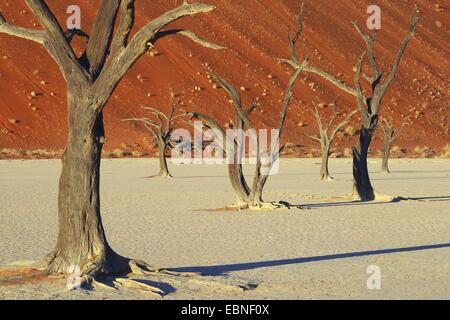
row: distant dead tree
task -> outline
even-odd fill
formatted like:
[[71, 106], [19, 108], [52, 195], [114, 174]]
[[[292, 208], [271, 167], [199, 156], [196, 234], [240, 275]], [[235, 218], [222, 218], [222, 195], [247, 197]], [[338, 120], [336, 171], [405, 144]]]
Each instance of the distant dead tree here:
[[173, 93], [171, 95], [171, 108], [169, 114], [167, 115], [160, 111], [154, 108], [146, 106], [140, 106], [145, 110], [149, 111], [155, 119], [151, 119], [146, 117], [142, 118], [131, 118], [121, 120], [123, 121], [130, 121], [143, 123], [144, 127], [148, 130], [157, 144], [159, 152], [159, 158], [160, 170], [158, 174], [150, 177], [164, 177], [168, 178], [172, 177], [168, 169], [166, 152], [170, 146], [171, 136], [177, 119], [186, 115], [184, 112], [180, 115], [175, 113], [180, 110], [183, 103], [181, 98], [177, 99]]
[[[58, 65], [67, 83], [68, 111], [68, 141], [62, 157], [62, 169], [59, 186], [58, 208], [59, 232], [55, 248], [46, 258], [40, 267], [48, 274], [67, 274], [73, 266], [80, 266], [82, 283], [96, 283], [95, 278], [107, 275], [115, 276], [130, 273], [151, 273], [151, 267], [144, 262], [123, 257], [114, 251], [107, 242], [101, 218], [99, 186], [100, 178], [100, 164], [102, 147], [106, 140], [103, 122], [103, 109], [121, 80], [140, 57], [160, 39], [172, 35], [183, 35], [207, 48], [220, 49], [220, 47], [202, 40], [191, 31], [176, 29], [162, 31], [166, 26], [183, 17], [212, 11], [215, 7], [204, 4], [189, 4], [185, 2], [178, 7], [163, 14], [143, 27], [131, 36], [135, 14], [134, 0], [101, 0], [91, 32], [88, 38], [85, 52], [78, 59], [71, 45], [72, 37], [80, 33], [72, 30], [65, 32], [48, 6], [45, 0], [24, 0], [34, 14], [42, 29], [36, 30], [10, 25], [0, 13], [0, 32], [36, 42], [45, 48]], [[147, 286], [153, 293], [160, 294], [161, 290]], [[131, 285], [128, 280], [120, 283]]]
[[389, 120], [382, 116], [380, 123], [382, 129], [384, 140], [383, 156], [381, 172], [386, 174], [390, 173], [389, 167], [389, 163], [388, 163], [391, 150], [393, 142], [402, 134], [408, 123], [406, 121], [410, 117], [405, 118], [401, 125], [397, 129], [394, 127], [393, 120], [389, 118]]
[[[296, 73], [292, 78], [286, 91], [286, 97], [283, 104], [278, 128], [278, 133], [271, 142], [271, 147], [264, 150], [262, 147], [262, 141], [249, 117], [253, 110], [257, 108], [258, 104], [254, 103], [246, 109], [242, 106], [240, 94], [230, 83], [216, 75], [210, 74], [211, 78], [218, 82], [223, 89], [227, 92], [233, 102], [236, 117], [234, 128], [236, 133], [234, 137], [230, 137], [225, 131], [217, 122], [207, 115], [196, 112], [188, 112], [187, 115], [192, 119], [199, 119], [202, 123], [203, 127], [211, 129], [215, 131], [214, 137], [209, 137], [214, 140], [227, 155], [228, 167], [228, 172], [231, 184], [237, 196], [237, 208], [242, 210], [244, 209], [259, 210], [271, 210], [279, 208], [281, 205], [265, 202], [262, 197], [264, 187], [274, 165], [279, 159], [279, 155], [285, 147], [279, 148], [278, 140], [282, 130], [288, 106], [292, 96], [291, 90], [294, 83], [300, 73]], [[255, 154], [255, 169], [252, 184], [248, 184], [244, 175], [242, 165], [244, 161], [245, 152], [244, 148], [245, 138], [242, 130], [249, 129], [249, 139], [254, 142]]]
[[315, 103], [313, 103], [313, 108], [311, 108], [311, 112], [315, 119], [317, 126], [319, 130], [319, 136], [308, 135], [308, 137], [319, 142], [321, 146], [321, 156], [322, 158], [321, 163], [320, 176], [320, 180], [325, 181], [333, 180], [329, 173], [328, 164], [329, 160], [330, 148], [336, 135], [341, 129], [344, 126], [349, 123], [349, 122], [353, 116], [357, 111], [356, 109], [350, 113], [333, 128], [334, 123], [336, 119], [339, 115], [336, 108], [336, 97], [332, 105], [332, 114], [329, 120], [324, 123], [320, 116], [319, 112]]
[[[355, 88], [348, 86], [330, 74], [317, 67], [309, 66], [302, 66], [304, 72], [316, 74], [335, 85], [338, 88], [356, 97], [358, 108], [361, 114], [362, 122], [358, 144], [352, 148], [353, 154], [353, 191], [352, 198], [356, 200], [367, 201], [371, 201], [382, 197], [374, 191], [370, 181], [367, 165], [367, 160], [368, 150], [375, 130], [377, 126], [380, 109], [382, 101], [393, 82], [398, 71], [401, 59], [410, 41], [415, 34], [418, 21], [418, 11], [416, 6], [411, 17], [408, 31], [395, 58], [393, 65], [384, 82], [381, 81], [385, 73], [380, 70], [374, 53], [373, 46], [376, 40], [377, 33], [375, 32], [370, 35], [366, 34], [360, 27], [357, 21], [352, 23], [358, 33], [363, 39], [367, 49], [359, 57], [354, 78]], [[363, 58], [367, 55], [373, 75], [369, 77], [362, 74]], [[371, 84], [371, 94], [367, 98], [361, 84], [361, 76]], [[283, 60], [296, 69], [300, 68], [300, 64], [287, 60]]]
[[243, 173], [242, 164], [245, 150], [243, 150], [243, 137], [238, 133], [245, 129], [255, 132], [255, 128], [252, 122], [249, 118], [250, 114], [258, 107], [259, 103], [252, 103], [246, 110], [242, 105], [240, 93], [235, 87], [225, 80], [217, 75], [209, 74], [226, 92], [232, 101], [235, 113], [235, 119], [234, 128], [237, 133], [232, 140], [227, 136], [225, 131], [218, 123], [208, 116], [197, 112], [189, 112], [188, 115], [193, 119], [198, 119], [202, 121], [203, 125], [218, 132], [216, 138], [224, 151], [227, 152], [229, 178], [237, 197], [237, 204], [239, 209], [266, 210], [273, 210], [283, 205], [263, 201], [263, 189], [271, 173], [274, 166], [279, 160], [280, 153], [286, 148], [293, 144], [286, 144], [280, 148], [280, 138], [286, 118], [288, 109], [292, 98], [292, 89], [307, 62], [306, 60], [300, 63], [296, 51], [296, 45], [302, 33], [303, 4], [302, 4], [298, 20], [298, 28], [293, 38], [289, 35], [289, 42], [291, 57], [291, 62], [299, 66], [291, 77], [285, 91], [284, 100], [281, 107], [280, 115], [276, 129], [278, 133], [273, 137], [270, 148], [263, 149], [259, 135], [255, 133], [254, 138], [256, 142], [256, 158], [255, 171], [251, 185], [248, 184]]

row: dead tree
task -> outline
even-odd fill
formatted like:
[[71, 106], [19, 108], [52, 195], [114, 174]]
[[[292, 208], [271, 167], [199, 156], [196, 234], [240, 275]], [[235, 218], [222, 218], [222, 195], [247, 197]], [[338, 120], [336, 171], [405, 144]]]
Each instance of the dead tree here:
[[393, 142], [398, 139], [398, 138], [402, 133], [407, 126], [407, 122], [406, 121], [409, 117], [404, 120], [401, 124], [397, 130], [394, 126], [392, 119], [388, 120], [383, 117], [380, 122], [380, 126], [381, 126], [384, 138], [383, 158], [381, 172], [386, 174], [390, 173], [389, 167], [389, 163], [388, 163], [391, 150]]
[[[254, 103], [246, 109], [242, 108], [241, 98], [239, 92], [230, 83], [216, 75], [210, 74], [211, 77], [220, 84], [230, 97], [233, 102], [235, 113], [235, 121], [234, 125], [235, 133], [232, 137], [214, 120], [207, 115], [196, 112], [188, 112], [187, 115], [192, 119], [197, 119], [201, 121], [203, 126], [215, 131], [214, 137], [211, 137], [227, 155], [228, 172], [231, 184], [237, 196], [237, 209], [272, 210], [281, 206], [263, 201], [262, 197], [264, 187], [275, 163], [279, 160], [279, 156], [284, 146], [279, 149], [279, 136], [282, 130], [287, 111], [292, 95], [291, 91], [294, 84], [300, 73], [296, 72], [289, 83], [282, 109], [277, 133], [271, 143], [270, 149], [263, 149], [261, 140], [255, 129], [253, 124], [249, 117], [252, 111], [256, 109], [258, 104]], [[250, 139], [255, 142], [255, 170], [252, 183], [248, 184], [244, 175], [242, 167], [243, 159], [245, 155], [243, 130], [250, 129]]]
[[247, 129], [256, 130], [249, 116], [259, 105], [255, 102], [246, 109], [242, 106], [241, 97], [239, 92], [235, 87], [219, 76], [211, 74], [210, 75], [226, 92], [230, 98], [234, 107], [235, 117], [234, 129], [238, 133], [232, 138], [227, 136], [224, 129], [208, 116], [197, 112], [189, 112], [188, 115], [192, 118], [198, 119], [202, 121], [203, 125], [218, 132], [217, 137], [223, 150], [227, 153], [228, 167], [228, 171], [231, 184], [236, 194], [238, 208], [243, 209], [249, 208], [254, 210], [265, 209], [275, 209], [281, 206], [263, 201], [263, 189], [274, 166], [279, 160], [279, 156], [283, 149], [291, 144], [280, 147], [280, 138], [292, 97], [292, 89], [307, 62], [299, 62], [296, 50], [296, 44], [301, 36], [302, 30], [303, 4], [302, 5], [298, 21], [298, 29], [293, 37], [289, 36], [289, 41], [291, 57], [291, 62], [299, 65], [291, 77], [285, 91], [284, 100], [282, 105], [277, 127], [277, 133], [271, 142], [270, 148], [262, 149], [260, 138], [256, 133], [254, 137], [256, 142], [256, 153], [255, 170], [252, 183], [248, 184], [244, 176], [242, 168], [242, 161], [244, 154], [243, 145], [242, 130]]
[[[329, 173], [328, 164], [329, 160], [330, 148], [336, 135], [341, 129], [344, 126], [349, 123], [349, 122], [353, 116], [357, 111], [356, 109], [350, 113], [340, 122], [333, 128], [334, 123], [338, 115], [336, 108], [336, 98], [332, 104], [332, 114], [329, 120], [324, 124], [320, 116], [319, 112], [315, 103], [313, 103], [313, 108], [311, 108], [311, 112], [315, 118], [317, 126], [319, 130], [319, 136], [308, 135], [308, 137], [319, 142], [321, 146], [321, 158], [320, 180], [325, 181], [333, 180]], [[333, 130], [330, 132], [331, 128]]]
[[43, 29], [33, 30], [9, 24], [0, 13], [0, 32], [37, 42], [43, 46], [57, 63], [67, 83], [68, 111], [68, 141], [62, 157], [62, 169], [59, 186], [58, 207], [59, 232], [55, 248], [47, 257], [42, 265], [42, 269], [51, 274], [67, 273], [73, 265], [80, 266], [82, 282], [88, 282], [99, 276], [125, 274], [129, 272], [150, 272], [150, 268], [146, 263], [123, 257], [115, 252], [107, 242], [100, 213], [100, 196], [99, 192], [101, 151], [105, 141], [105, 133], [103, 123], [103, 110], [120, 81], [141, 56], [161, 38], [177, 34], [183, 35], [208, 48], [219, 49], [219, 47], [203, 40], [190, 31], [182, 30], [163, 30], [166, 26], [183, 17], [212, 11], [215, 7], [204, 4], [189, 4], [185, 2], [180, 6], [163, 14], [147, 24], [131, 36], [135, 13], [134, 0], [101, 0], [95, 20], [83, 55], [78, 59], [69, 41], [74, 35], [73, 31], [64, 32], [45, 0], [24, 0]]
[[121, 121], [130, 121], [143, 123], [144, 127], [149, 131], [152, 137], [156, 141], [159, 152], [159, 158], [160, 170], [158, 174], [150, 177], [160, 177], [171, 178], [172, 176], [169, 171], [167, 161], [166, 152], [170, 146], [171, 136], [177, 119], [185, 116], [185, 113], [180, 114], [176, 114], [177, 110], [180, 110], [182, 103], [182, 99], [177, 99], [173, 93], [171, 95], [171, 108], [169, 114], [167, 115], [160, 111], [152, 107], [142, 106], [143, 109], [149, 111], [155, 119], [145, 118], [134, 118], [124, 119]]
[[[375, 32], [369, 35], [362, 31], [358, 23], [354, 21], [353, 25], [358, 33], [364, 40], [366, 47], [366, 51], [359, 57], [354, 78], [355, 88], [350, 87], [328, 73], [319, 68], [308, 65], [302, 69], [306, 72], [315, 74], [330, 82], [340, 89], [356, 97], [357, 99], [357, 105], [361, 115], [362, 122], [358, 144], [352, 148], [353, 156], [353, 193], [351, 197], [356, 200], [367, 201], [375, 200], [377, 196], [370, 181], [367, 165], [367, 159], [369, 147], [372, 140], [373, 134], [377, 126], [380, 109], [382, 101], [393, 82], [397, 74], [401, 59], [410, 41], [415, 34], [418, 21], [418, 9], [415, 7], [412, 14], [408, 31], [395, 58], [392, 67], [383, 83], [382, 80], [384, 73], [379, 69], [374, 52], [373, 47], [376, 40], [377, 33]], [[367, 98], [361, 84], [363, 60], [365, 55], [367, 55], [373, 75], [370, 77], [364, 75], [364, 79], [370, 83], [371, 89], [371, 94]], [[296, 69], [300, 67], [299, 65], [290, 61], [283, 60]]]

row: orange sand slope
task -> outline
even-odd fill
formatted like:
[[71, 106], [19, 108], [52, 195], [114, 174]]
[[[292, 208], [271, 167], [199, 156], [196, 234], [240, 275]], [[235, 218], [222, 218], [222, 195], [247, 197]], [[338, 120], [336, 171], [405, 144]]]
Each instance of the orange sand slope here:
[[[205, 49], [180, 36], [165, 38], [156, 44], [157, 55], [147, 54], [132, 69], [116, 91], [105, 111], [107, 149], [147, 150], [153, 144], [142, 126], [120, 122], [122, 118], [141, 114], [140, 104], [146, 104], [168, 111], [169, 90], [185, 95], [185, 109], [206, 112], [224, 124], [233, 119], [233, 110], [223, 90], [214, 88], [206, 76], [206, 71], [211, 70], [229, 80], [237, 87], [245, 87], [247, 91], [242, 93], [245, 105], [259, 97], [262, 108], [252, 116], [259, 127], [275, 127], [281, 105], [282, 94], [292, 71], [277, 62], [276, 57], [288, 57], [287, 30], [294, 30], [300, 1], [284, 0], [204, 0], [218, 7], [214, 12], [180, 20], [173, 27], [189, 28], [205, 38], [228, 48], [219, 52]], [[400, 68], [396, 82], [385, 99], [382, 115], [400, 114], [396, 119], [412, 115], [413, 123], [396, 144], [411, 151], [418, 145], [441, 149], [449, 142], [450, 78], [449, 70], [450, 60], [450, 1], [397, 1], [381, 0], [377, 2], [382, 9], [382, 29], [379, 33], [376, 51], [380, 65], [387, 72], [405, 34], [414, 2], [418, 4], [421, 18], [417, 34], [408, 47]], [[60, 149], [64, 147], [66, 131], [66, 98], [64, 81], [56, 65], [44, 50], [34, 43], [0, 34], [0, 148], [28, 149]], [[303, 38], [300, 43], [300, 56], [309, 58], [311, 65], [317, 65], [352, 85], [356, 58], [365, 49], [362, 41], [349, 22], [358, 19], [363, 26], [367, 17], [366, 8], [373, 2], [348, 0], [334, 1], [317, 0], [306, 1]], [[328, 103], [339, 93], [338, 107], [347, 112], [355, 107], [355, 100], [314, 76], [304, 74], [294, 89], [294, 100], [288, 115], [284, 140], [316, 148], [315, 142], [307, 138], [305, 134], [315, 132], [316, 128], [309, 110], [312, 101]], [[48, 0], [48, 4], [62, 23], [67, 19], [66, 9], [69, 4], [78, 4], [82, 11], [82, 28], [89, 33], [99, 0]], [[145, 0], [136, 2], [136, 29], [175, 6], [181, 4], [181, 0]], [[14, 24], [37, 29], [37, 23], [24, 1], [1, 0], [0, 9], [7, 20]], [[349, 147], [357, 137], [350, 133], [337, 141], [338, 146]], [[379, 130], [373, 148], [381, 147], [382, 138]], [[81, 39], [74, 42], [79, 52], [82, 48]], [[352, 125], [356, 128], [360, 125], [357, 119]], [[202, 87], [201, 92], [193, 89], [197, 86]], [[262, 95], [265, 88], [269, 94]]]

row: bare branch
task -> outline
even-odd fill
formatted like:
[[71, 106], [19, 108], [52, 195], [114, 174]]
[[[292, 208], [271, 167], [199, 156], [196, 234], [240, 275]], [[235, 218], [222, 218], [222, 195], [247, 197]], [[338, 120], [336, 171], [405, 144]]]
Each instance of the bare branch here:
[[278, 153], [281, 154], [283, 153], [285, 149], [300, 147], [302, 146], [297, 144], [296, 144], [288, 142], [289, 143], [286, 143], [280, 148]]
[[130, 33], [134, 24], [135, 16], [135, 11], [134, 0], [122, 0], [119, 11], [120, 13], [120, 20], [118, 28], [111, 45], [111, 55], [115, 56], [127, 46], [129, 39]]
[[253, 126], [246, 113], [242, 108], [241, 102], [241, 98], [239, 93], [233, 85], [228, 82], [224, 79], [212, 73], [208, 73], [227, 93], [230, 97], [233, 102], [234, 107], [236, 112], [238, 116], [245, 124], [248, 128], [253, 128]]
[[26, 3], [33, 12], [41, 25], [45, 30], [46, 37], [45, 35], [44, 45], [50, 54], [55, 60], [59, 66], [65, 78], [69, 83], [75, 81], [88, 83], [90, 80], [90, 76], [84, 68], [80, 65], [76, 56], [72, 48], [67, 41], [66, 36], [54, 15], [50, 10], [44, 0], [26, 0]]
[[168, 118], [164, 113], [159, 110], [155, 108], [150, 107], [141, 105], [141, 108], [145, 110], [151, 111], [151, 113], [158, 117], [160, 116], [165, 118], [163, 119], [168, 119]]
[[169, 11], [157, 18], [137, 32], [137, 33], [131, 41], [129, 46], [129, 50], [135, 51], [139, 51], [138, 48], [145, 50], [148, 46], [148, 43], [153, 41], [157, 35], [164, 27], [173, 22], [185, 16], [192, 15], [209, 12], [215, 9], [215, 7], [210, 5], [202, 4], [193, 4], [183, 3], [182, 5], [174, 9]]
[[353, 88], [343, 83], [339, 80], [334, 77], [330, 74], [316, 67], [308, 66], [304, 67], [304, 72], [312, 73], [318, 75], [324, 79], [330, 82], [338, 88], [356, 97], [357, 95], [357, 91]]
[[390, 123], [383, 117], [382, 117], [379, 122], [380, 126], [382, 129], [385, 136], [387, 135], [387, 131], [390, 126]]
[[151, 133], [156, 141], [164, 140], [163, 139], [162, 127], [147, 118], [129, 118], [127, 119], [123, 119], [120, 121], [125, 122], [139, 122], [143, 123], [144, 127]]
[[281, 136], [281, 131], [283, 127], [289, 105], [292, 98], [292, 89], [296, 82], [299, 76], [303, 70], [307, 63], [307, 61], [304, 61], [296, 70], [293, 76], [291, 77], [285, 92], [285, 96], [284, 101], [282, 106], [280, 119], [277, 127]]
[[159, 33], [157, 37], [156, 36], [154, 42], [158, 41], [157, 40], [169, 35], [176, 35], [174, 34], [182, 35], [188, 38], [194, 42], [206, 48], [212, 49], [215, 50], [219, 50], [226, 49], [226, 48], [207, 41], [203, 39], [190, 30], [178, 29], [177, 30], [173, 30], [163, 31]]
[[409, 116], [405, 118], [398, 129], [396, 131], [394, 134], [393, 139], [393, 141], [397, 139], [409, 125], [410, 124], [406, 121], [412, 116]]
[[252, 103], [248, 108], [245, 113], [247, 117], [259, 106], [261, 105], [256, 101]]
[[[185, 16], [193, 15], [212, 11], [215, 7], [210, 5], [202, 4], [192, 4], [184, 3], [180, 6], [167, 12], [154, 20], [138, 31], [126, 47], [125, 47], [107, 61], [100, 75], [91, 88], [91, 91], [102, 92], [104, 96], [109, 96], [117, 86], [119, 82], [142, 55], [147, 51], [163, 28], [169, 24]], [[104, 105], [100, 104], [96, 111], [100, 112]]]
[[136, 122], [141, 122], [154, 127], [157, 128], [161, 127], [160, 126], [154, 122], [147, 118], [126, 118], [128, 119], [123, 119], [120, 121], [127, 122], [133, 121]]
[[101, 0], [94, 23], [86, 50], [86, 54], [89, 65], [89, 72], [96, 77], [101, 70], [108, 54], [118, 10], [121, 0]]
[[404, 39], [402, 44], [397, 54], [393, 65], [391, 69], [390, 73], [386, 79], [381, 89], [381, 95], [384, 96], [394, 80], [402, 57], [410, 41], [415, 34], [417, 26], [419, 20], [417, 7], [414, 7], [410, 22], [410, 24], [408, 32]]
[[288, 31], [288, 35], [291, 55], [291, 57], [292, 61], [296, 63], [298, 62], [298, 57], [296, 51], [296, 44], [298, 41], [300, 37], [303, 30], [303, 20], [304, 4], [304, 0], [301, 5], [300, 12], [298, 18], [298, 28], [292, 39]]
[[26, 0], [26, 2], [29, 7], [33, 12], [41, 25], [52, 38], [56, 41], [60, 41], [67, 44], [64, 33], [61, 28], [56, 18], [52, 13], [44, 0]]
[[156, 132], [155, 129], [146, 123], [144, 123], [144, 127], [152, 134], [154, 139], [159, 143], [160, 140], [162, 140], [162, 136], [161, 138], [160, 133]]
[[307, 134], [307, 137], [311, 139], [315, 140], [321, 143], [322, 143], [322, 139], [316, 136]]
[[336, 104], [338, 96], [336, 96], [332, 104], [332, 112], [333, 110], [332, 116], [329, 121], [327, 126], [326, 130], [328, 133], [328, 131], [332, 126], [334, 121], [337, 117], [338, 114], [337, 113]]
[[362, 30], [358, 22], [356, 21], [352, 23], [358, 33], [360, 34], [364, 41], [366, 45], [368, 59], [371, 65], [371, 66], [373, 73], [373, 78], [369, 80], [371, 81], [372, 83], [374, 79], [379, 78], [380, 74], [373, 49], [373, 44], [375, 43], [377, 34], [375, 33], [377, 32], [372, 33], [370, 36], [363, 31]]
[[318, 127], [321, 134], [322, 134], [323, 129], [323, 125], [321, 119], [316, 105], [314, 101], [313, 104], [312, 102], [313, 108], [310, 109], [316, 121], [316, 123]]
[[[188, 111], [187, 116], [198, 119], [202, 121], [203, 125], [214, 130], [219, 131], [222, 137], [218, 137], [220, 146], [224, 152], [228, 152], [227, 146], [224, 141], [224, 137], [226, 139], [226, 143], [234, 143], [229, 138], [219, 124], [210, 117], [204, 114], [196, 112], [189, 112]], [[235, 146], [237, 142], [234, 142]]]
[[339, 132], [343, 126], [349, 123], [351, 119], [351, 118], [359, 111], [355, 109], [344, 118], [344, 120], [339, 123], [335, 128], [331, 134], [329, 138], [330, 141], [332, 141], [335, 137], [338, 131]]
[[360, 75], [362, 70], [362, 66], [365, 53], [364, 51], [360, 56], [357, 63], [357, 70], [355, 73], [354, 80], [357, 94], [358, 104], [359, 109], [362, 113], [366, 113], [365, 111], [365, 107], [366, 103], [363, 90], [361, 86]]
[[0, 12], [0, 33], [3, 33], [14, 36], [33, 41], [43, 45], [45, 41], [45, 32], [43, 31], [29, 29], [17, 26], [10, 25], [4, 18]]

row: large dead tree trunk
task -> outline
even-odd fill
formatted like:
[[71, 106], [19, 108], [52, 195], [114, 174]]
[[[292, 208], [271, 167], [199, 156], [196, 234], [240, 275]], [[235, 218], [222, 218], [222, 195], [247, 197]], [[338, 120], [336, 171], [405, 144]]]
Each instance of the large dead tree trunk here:
[[[59, 227], [56, 247], [46, 258], [43, 267], [48, 273], [65, 273], [70, 271], [70, 266], [80, 266], [82, 278], [88, 280], [96, 276], [148, 269], [147, 264], [121, 257], [111, 249], [107, 242], [101, 219], [99, 187], [100, 179], [100, 164], [102, 145], [105, 141], [102, 111], [120, 81], [140, 57], [160, 38], [175, 34], [181, 34], [206, 47], [217, 49], [222, 48], [202, 40], [190, 31], [176, 30], [161, 31], [165, 26], [182, 17], [211, 11], [215, 7], [202, 4], [189, 4], [185, 3], [155, 19], [140, 30], [131, 38], [130, 33], [134, 23], [134, 0], [101, 0], [96, 18], [84, 53], [79, 60], [76, 56], [70, 42], [74, 35], [85, 34], [71, 30], [65, 33], [44, 0], [26, 0], [27, 4], [35, 15], [43, 30], [32, 30], [10, 25], [0, 13], [0, 32], [34, 41], [44, 46], [59, 66], [67, 83], [68, 109], [68, 141], [62, 160], [62, 168], [58, 201], [59, 213]], [[120, 18], [117, 30], [114, 36], [114, 27], [119, 14]]]
[[92, 272], [100, 272], [110, 274], [123, 272], [128, 270], [128, 260], [115, 253], [108, 244], [102, 224], [100, 212], [100, 161], [103, 143], [105, 142], [102, 113], [86, 116], [80, 119], [80, 109], [88, 107], [77, 99], [69, 102], [69, 128], [67, 146], [62, 156], [62, 168], [59, 185], [58, 208], [59, 231], [56, 246], [46, 262], [46, 270], [50, 273], [57, 273], [66, 272], [72, 266], [80, 266], [81, 270]]
[[[418, 21], [418, 11], [416, 6], [412, 14], [408, 31], [395, 58], [394, 62], [391, 69], [384, 82], [381, 81], [384, 73], [379, 70], [373, 48], [376, 39], [377, 33], [369, 35], [362, 30], [357, 22], [352, 23], [356, 30], [363, 39], [366, 46], [366, 50], [359, 58], [354, 80], [355, 84], [355, 89], [343, 83], [333, 76], [317, 67], [306, 66], [302, 69], [306, 72], [316, 74], [335, 85], [338, 88], [356, 97], [358, 108], [360, 112], [362, 121], [359, 140], [357, 145], [352, 148], [353, 152], [353, 177], [354, 181], [352, 198], [356, 200], [367, 201], [375, 200], [377, 196], [371, 184], [367, 167], [367, 156], [369, 147], [375, 130], [377, 125], [382, 100], [395, 79], [402, 57], [410, 41], [415, 34]], [[361, 77], [363, 58], [367, 55], [373, 75], [363, 77], [371, 84], [371, 95], [367, 98], [361, 84]], [[299, 64], [294, 61], [282, 60], [297, 69]]]
[[371, 184], [367, 163], [368, 152], [370, 144], [372, 140], [373, 134], [373, 129], [362, 128], [357, 145], [352, 148], [353, 154], [353, 194], [354, 196], [358, 195], [359, 198], [364, 201], [375, 200], [375, 195], [374, 190]]

